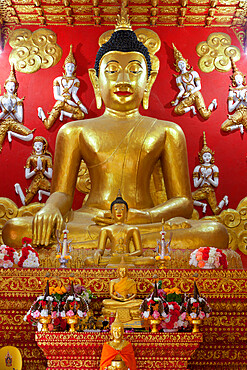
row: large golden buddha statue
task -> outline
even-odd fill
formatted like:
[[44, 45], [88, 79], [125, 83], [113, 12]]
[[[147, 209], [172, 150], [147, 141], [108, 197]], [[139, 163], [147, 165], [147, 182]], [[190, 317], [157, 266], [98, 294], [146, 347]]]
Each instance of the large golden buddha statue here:
[[[217, 222], [189, 220], [193, 210], [187, 158], [186, 141], [181, 128], [174, 123], [140, 115], [139, 107], [142, 102], [144, 109], [148, 108], [149, 95], [157, 74], [157, 68], [153, 68], [148, 50], [138, 39], [128, 22], [119, 21], [116, 29], [108, 41], [101, 46], [97, 54], [94, 69], [89, 70], [90, 78], [95, 92], [97, 107], [100, 108], [103, 100], [105, 107], [104, 115], [92, 119], [70, 122], [62, 127], [57, 136], [51, 194], [44, 207], [33, 217], [15, 218], [6, 223], [3, 230], [3, 239], [6, 244], [15, 247], [20, 246], [23, 235], [32, 237], [34, 245], [50, 246], [56, 229], [61, 229], [65, 218], [67, 218], [71, 238], [75, 247], [97, 248], [97, 242], [101, 227], [91, 220], [96, 216], [107, 221], [111, 202], [120, 189], [123, 197], [129, 205], [128, 224], [138, 225], [142, 238], [143, 247], [155, 247], [160, 230], [162, 219], [169, 222], [164, 225], [166, 230], [172, 229], [171, 249], [193, 249], [208, 245], [220, 248], [228, 248], [228, 233], [224, 226]], [[81, 209], [70, 213], [79, 169], [83, 159], [88, 169], [91, 181], [91, 190]], [[154, 170], [162, 176], [168, 200], [155, 204], [151, 195], [150, 184]]]

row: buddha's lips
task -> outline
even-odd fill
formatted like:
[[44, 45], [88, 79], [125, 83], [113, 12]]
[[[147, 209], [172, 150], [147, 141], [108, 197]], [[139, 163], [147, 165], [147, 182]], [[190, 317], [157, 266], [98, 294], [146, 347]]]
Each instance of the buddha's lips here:
[[115, 92], [116, 95], [121, 96], [128, 96], [132, 95], [132, 93], [128, 91], [119, 91]]

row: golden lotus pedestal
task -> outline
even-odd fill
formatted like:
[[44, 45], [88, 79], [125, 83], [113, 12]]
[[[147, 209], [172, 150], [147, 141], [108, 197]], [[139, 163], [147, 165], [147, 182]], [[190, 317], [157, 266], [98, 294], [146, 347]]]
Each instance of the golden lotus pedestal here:
[[[35, 339], [38, 345], [43, 351], [47, 360], [47, 370], [77, 369], [78, 370], [94, 370], [99, 369], [100, 360], [103, 344], [110, 339], [110, 333], [80, 332], [69, 333], [65, 332], [48, 333], [36, 332]], [[187, 364], [193, 354], [203, 340], [203, 335], [200, 333], [130, 333], [125, 335], [125, 339], [131, 342], [133, 346], [138, 370], [154, 369], [157, 370], [164, 370], [187, 369]]]

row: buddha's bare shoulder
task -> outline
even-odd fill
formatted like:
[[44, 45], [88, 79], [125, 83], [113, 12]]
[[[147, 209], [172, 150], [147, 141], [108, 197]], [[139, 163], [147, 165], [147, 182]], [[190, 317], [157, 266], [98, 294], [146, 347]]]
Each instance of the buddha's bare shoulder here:
[[79, 133], [84, 130], [88, 128], [91, 128], [94, 123], [97, 125], [97, 123], [100, 123], [101, 119], [101, 117], [95, 117], [97, 118], [92, 118], [88, 119], [73, 121], [67, 123], [62, 126], [59, 131], [59, 134], [68, 134], [72, 132], [74, 135], [77, 131]]
[[173, 137], [184, 137], [184, 135], [183, 131], [179, 125], [173, 122], [159, 119], [155, 119], [150, 117], [147, 117], [152, 125], [152, 129], [148, 132], [153, 133], [153, 130], [157, 130], [159, 132], [167, 135], [171, 135]]

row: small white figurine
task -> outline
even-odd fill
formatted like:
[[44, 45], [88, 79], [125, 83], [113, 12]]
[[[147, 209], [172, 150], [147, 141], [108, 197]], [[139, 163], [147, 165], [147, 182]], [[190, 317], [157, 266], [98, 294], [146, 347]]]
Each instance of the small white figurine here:
[[232, 69], [233, 74], [230, 77], [233, 85], [229, 87], [228, 104], [228, 110], [231, 114], [235, 109], [235, 111], [232, 115], [228, 115], [228, 119], [221, 125], [221, 130], [225, 132], [230, 132], [234, 130], [240, 130], [240, 134], [244, 134], [244, 127], [247, 128], [247, 88], [246, 83], [245, 76], [242, 72], [238, 71], [238, 70], [234, 62], [231, 57]]
[[15, 137], [23, 141], [29, 141], [33, 139], [33, 131], [23, 125], [23, 102], [24, 98], [20, 99], [17, 95], [17, 91], [19, 86], [15, 74], [14, 66], [12, 64], [10, 74], [5, 82], [4, 86], [6, 93], [2, 96], [0, 96], [0, 106], [1, 110], [0, 117], [0, 153], [2, 150], [2, 146], [7, 133], [8, 137], [8, 141], [12, 143], [12, 137]]
[[194, 205], [203, 207], [202, 213], [206, 213], [207, 203], [201, 202], [201, 200], [206, 200], [210, 206], [214, 214], [216, 215], [220, 213], [224, 205], [228, 206], [228, 197], [226, 194], [217, 206], [217, 201], [214, 188], [219, 186], [219, 171], [218, 167], [214, 163], [214, 153], [207, 145], [205, 132], [203, 132], [203, 146], [202, 150], [198, 154], [201, 164], [195, 167], [193, 173], [194, 187], [198, 189], [192, 193], [192, 197], [194, 201]]
[[26, 196], [24, 196], [23, 192], [19, 183], [15, 183], [15, 189], [16, 193], [20, 196], [21, 201], [23, 205], [28, 205], [32, 200], [37, 193], [39, 201], [41, 201], [43, 195], [50, 196], [50, 189], [51, 185], [48, 179], [52, 179], [52, 158], [51, 153], [47, 150], [48, 146], [48, 142], [44, 137], [40, 136], [36, 136], [33, 142], [33, 152], [27, 160], [25, 168], [25, 178], [29, 179], [33, 177], [31, 184], [26, 192]]
[[170, 103], [175, 107], [174, 112], [178, 115], [182, 115], [192, 110], [193, 115], [196, 115], [198, 111], [202, 118], [207, 119], [211, 116], [212, 110], [217, 108], [217, 100], [215, 99], [210, 103], [208, 109], [207, 109], [202, 95], [200, 91], [201, 89], [201, 81], [198, 72], [194, 71], [192, 67], [190, 68], [188, 62], [177, 49], [173, 43], [175, 61], [174, 66], [176, 67], [176, 71], [181, 73], [178, 76], [174, 75], [176, 78], [176, 82], [179, 92], [175, 100]]
[[72, 52], [72, 46], [71, 44], [69, 54], [65, 60], [64, 64], [65, 74], [56, 78], [53, 83], [53, 92], [56, 102], [49, 115], [47, 119], [42, 107], [38, 107], [38, 116], [43, 122], [46, 128], [46, 129], [50, 129], [53, 125], [59, 116], [60, 121], [63, 121], [64, 115], [75, 120], [80, 120], [84, 118], [84, 113], [88, 113], [86, 108], [79, 99], [77, 95], [78, 90], [80, 86], [80, 81], [75, 75], [75, 71], [77, 66], [75, 59]]
[[59, 238], [58, 229], [57, 232], [57, 254], [56, 258], [58, 258], [60, 263], [60, 268], [65, 268], [67, 267], [66, 264], [71, 257], [69, 254], [70, 253], [72, 249], [71, 244], [71, 240], [68, 240], [68, 236], [69, 230], [67, 229], [67, 225], [66, 225], [64, 230], [63, 231], [63, 238], [61, 239]]

